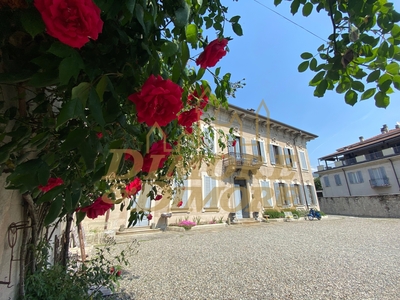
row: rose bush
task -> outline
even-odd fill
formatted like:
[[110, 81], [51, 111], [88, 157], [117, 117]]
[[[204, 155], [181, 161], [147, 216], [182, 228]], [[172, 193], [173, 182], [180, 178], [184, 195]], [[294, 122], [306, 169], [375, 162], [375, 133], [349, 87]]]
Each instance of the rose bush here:
[[204, 69], [205, 69], [209, 67], [213, 67], [217, 64], [220, 59], [226, 55], [227, 51], [226, 52], [226, 47], [228, 43], [228, 39], [219, 39], [219, 38], [214, 40], [207, 45], [204, 50], [196, 60], [196, 64], [201, 66], [200, 67]]
[[167, 160], [168, 158], [171, 154], [172, 147], [169, 143], [165, 143], [162, 139], [160, 141], [153, 143], [150, 148], [148, 153], [144, 156], [142, 170], [147, 173], [154, 172], [160, 169], [164, 164]]
[[103, 201], [102, 197], [98, 197], [91, 205], [85, 207], [79, 208], [76, 210], [78, 211], [86, 214], [87, 217], [93, 219], [97, 218], [99, 216], [104, 215], [107, 211], [113, 207], [113, 204], [107, 203]]
[[60, 178], [49, 178], [49, 179], [46, 186], [39, 185], [39, 189], [44, 192], [47, 192], [54, 188], [54, 187], [59, 186], [63, 184], [63, 180]]
[[152, 126], [156, 123], [160, 126], [164, 126], [176, 118], [179, 111], [183, 108], [182, 97], [183, 88], [168, 79], [164, 80], [160, 75], [157, 76], [151, 75], [143, 85], [140, 92], [135, 93], [129, 96], [128, 99], [133, 102], [136, 106], [138, 121], [146, 123], [148, 126]]
[[34, 0], [34, 5], [40, 13], [45, 24], [47, 33], [56, 38], [65, 44], [75, 48], [82, 48], [89, 40], [89, 38], [96, 40], [103, 27], [103, 22], [100, 16], [101, 11], [92, 0], [60, 0], [56, 1], [48, 0]]
[[202, 111], [198, 108], [192, 108], [191, 110], [183, 112], [178, 116], [178, 124], [179, 124], [185, 127], [185, 132], [189, 134], [193, 134], [193, 129], [192, 127], [193, 123], [197, 122], [199, 121], [202, 114]]

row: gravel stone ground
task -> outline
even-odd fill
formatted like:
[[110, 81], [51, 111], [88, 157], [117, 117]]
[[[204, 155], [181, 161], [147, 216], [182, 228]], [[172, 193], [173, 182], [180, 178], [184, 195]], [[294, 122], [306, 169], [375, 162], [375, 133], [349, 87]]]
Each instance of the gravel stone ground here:
[[122, 272], [120, 299], [293, 299], [400, 299], [400, 219], [385, 219], [357, 218], [334, 216], [318, 221], [301, 221], [261, 223], [253, 226], [235, 225], [202, 231], [166, 232], [135, 237], [140, 241], [139, 252], [131, 259], [132, 265]]

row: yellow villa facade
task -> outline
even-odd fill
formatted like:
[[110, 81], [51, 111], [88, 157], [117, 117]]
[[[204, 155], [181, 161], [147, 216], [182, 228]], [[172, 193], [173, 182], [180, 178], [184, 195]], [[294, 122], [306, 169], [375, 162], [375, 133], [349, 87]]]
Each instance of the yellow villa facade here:
[[[169, 224], [185, 219], [193, 221], [209, 222], [214, 220], [233, 221], [243, 219], [260, 218], [264, 209], [293, 209], [304, 210], [310, 207], [319, 208], [306, 146], [308, 141], [317, 138], [317, 136], [286, 124], [270, 119], [268, 111], [265, 105], [260, 105], [259, 111], [245, 109], [231, 105], [227, 109], [215, 109], [211, 107], [204, 113], [203, 117], [208, 118], [213, 117], [212, 127], [214, 131], [214, 138], [209, 133], [205, 143], [216, 156], [215, 163], [207, 166], [204, 162], [200, 168], [194, 168], [191, 174], [184, 182], [184, 187], [180, 188], [172, 195], [165, 195], [160, 201], [151, 201], [146, 197], [147, 191], [146, 186], [138, 197], [137, 207], [151, 212], [153, 217], [150, 222], [145, 218], [137, 223], [136, 226], [148, 226], [152, 228], [164, 228]], [[125, 209], [121, 212], [118, 206], [107, 216], [98, 218], [96, 223], [107, 221], [109, 230], [127, 226], [130, 214]], [[219, 129], [228, 134], [232, 127], [234, 136], [225, 149], [221, 149], [217, 140]], [[208, 126], [202, 121], [200, 125], [205, 132], [209, 132]], [[177, 207], [178, 201], [182, 201], [182, 205]]]

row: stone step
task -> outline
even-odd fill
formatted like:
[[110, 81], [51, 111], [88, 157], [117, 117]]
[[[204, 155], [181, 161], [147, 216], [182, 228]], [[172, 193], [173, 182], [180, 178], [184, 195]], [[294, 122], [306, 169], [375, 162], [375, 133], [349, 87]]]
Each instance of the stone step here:
[[128, 235], [145, 234], [149, 234], [160, 233], [161, 231], [162, 230], [158, 228], [156, 229], [151, 229], [147, 227], [145, 228], [136, 227], [138, 228], [128, 228], [122, 231], [118, 231], [117, 230], [116, 235]]

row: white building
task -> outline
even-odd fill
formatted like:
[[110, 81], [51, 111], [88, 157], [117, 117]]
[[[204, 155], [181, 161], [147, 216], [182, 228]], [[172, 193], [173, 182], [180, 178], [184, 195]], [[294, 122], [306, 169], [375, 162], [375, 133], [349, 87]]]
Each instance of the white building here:
[[361, 196], [394, 195], [399, 194], [400, 182], [399, 184], [400, 168], [400, 128], [398, 124], [394, 129], [389, 130], [386, 124], [381, 129], [381, 134], [367, 139], [360, 137], [358, 142], [339, 149], [334, 153], [318, 159], [324, 163], [318, 167], [318, 173], [321, 178], [324, 197], [346, 197]]

